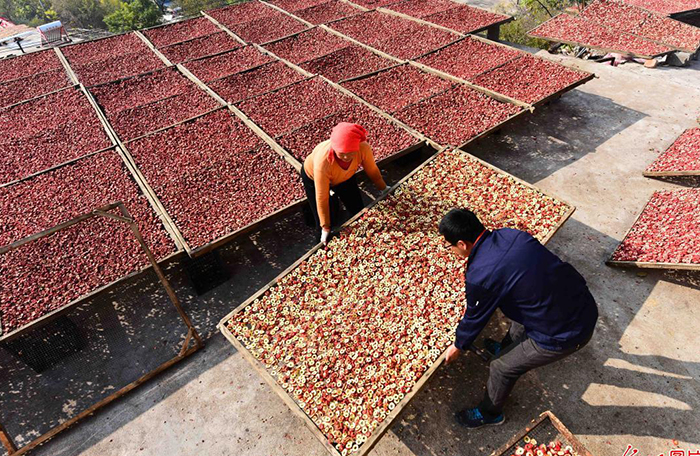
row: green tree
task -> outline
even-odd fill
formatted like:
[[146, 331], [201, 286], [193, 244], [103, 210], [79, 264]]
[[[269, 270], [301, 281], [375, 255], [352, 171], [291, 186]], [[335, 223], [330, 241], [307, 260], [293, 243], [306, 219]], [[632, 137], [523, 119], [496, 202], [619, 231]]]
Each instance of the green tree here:
[[128, 2], [122, 2], [118, 9], [112, 13], [104, 17], [104, 21], [110, 31], [115, 32], [122, 32], [140, 29], [157, 25], [161, 22], [162, 16], [158, 7], [151, 0], [132, 0]]
[[198, 15], [200, 11], [211, 9], [240, 2], [242, 0], [175, 0], [176, 5], [182, 9], [182, 14], [186, 17], [194, 16]]
[[68, 25], [85, 28], [104, 28], [103, 18], [106, 12], [104, 7], [100, 0], [53, 0], [53, 8], [58, 15], [61, 21]]

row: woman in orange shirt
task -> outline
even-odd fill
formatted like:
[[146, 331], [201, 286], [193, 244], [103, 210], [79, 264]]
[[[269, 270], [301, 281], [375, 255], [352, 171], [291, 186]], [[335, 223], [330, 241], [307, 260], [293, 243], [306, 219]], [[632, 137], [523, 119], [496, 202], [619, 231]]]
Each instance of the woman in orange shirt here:
[[372, 150], [367, 141], [367, 131], [359, 125], [343, 122], [333, 128], [330, 139], [319, 143], [306, 159], [300, 173], [312, 214], [317, 225], [321, 227], [321, 242], [327, 245], [331, 230], [331, 221], [329, 203], [330, 190], [337, 194], [350, 214], [357, 214], [364, 206], [355, 175], [361, 165], [378, 190], [384, 191], [387, 187], [375, 162]]

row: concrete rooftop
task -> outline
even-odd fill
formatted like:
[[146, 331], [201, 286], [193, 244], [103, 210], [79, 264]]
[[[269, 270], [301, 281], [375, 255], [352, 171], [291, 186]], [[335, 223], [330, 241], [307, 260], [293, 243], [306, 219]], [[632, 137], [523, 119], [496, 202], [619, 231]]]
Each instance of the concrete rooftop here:
[[[598, 78], [474, 145], [467, 151], [575, 205], [577, 210], [548, 246], [578, 269], [588, 281], [601, 310], [597, 332], [588, 347], [564, 361], [529, 373], [517, 385], [506, 410], [507, 422], [500, 427], [468, 432], [453, 423], [453, 413], [481, 398], [488, 367], [473, 354], [465, 355], [456, 364], [441, 367], [376, 446], [371, 456], [400, 455], [487, 455], [545, 410], [552, 410], [594, 455], [622, 455], [628, 443], [640, 449], [641, 455], [666, 453], [673, 448], [700, 449], [700, 316], [700, 289], [698, 275], [609, 268], [604, 263], [654, 190], [688, 185], [688, 181], [672, 183], [642, 177], [642, 170], [700, 115], [700, 61], [687, 68], [661, 68], [650, 70], [634, 64], [617, 68], [542, 54], [597, 74]], [[322, 445], [214, 327], [218, 320], [308, 250], [315, 241], [298, 213], [272, 223], [222, 249], [222, 257], [233, 274], [229, 282], [197, 298], [177, 270], [170, 273], [177, 290], [202, 333], [210, 336], [205, 349], [35, 451], [37, 455], [69, 456], [142, 455], [326, 455]], [[397, 181], [404, 169], [417, 165], [419, 158], [409, 158], [391, 167], [389, 181]], [[495, 318], [482, 336], [501, 336], [507, 326]]]

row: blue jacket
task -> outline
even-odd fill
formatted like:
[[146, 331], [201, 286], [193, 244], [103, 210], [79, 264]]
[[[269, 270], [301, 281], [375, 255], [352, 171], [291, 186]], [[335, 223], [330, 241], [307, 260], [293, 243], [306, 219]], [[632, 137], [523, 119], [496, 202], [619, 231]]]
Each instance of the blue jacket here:
[[572, 347], [583, 341], [593, 332], [598, 316], [597, 306], [582, 276], [569, 264], [562, 261], [528, 233], [512, 229], [500, 229], [492, 232], [486, 231], [474, 245], [467, 261], [466, 280], [466, 311], [456, 330], [456, 347], [463, 350], [467, 349], [486, 325], [496, 308], [500, 308], [506, 317], [525, 326], [526, 335], [544, 349], [559, 351]]

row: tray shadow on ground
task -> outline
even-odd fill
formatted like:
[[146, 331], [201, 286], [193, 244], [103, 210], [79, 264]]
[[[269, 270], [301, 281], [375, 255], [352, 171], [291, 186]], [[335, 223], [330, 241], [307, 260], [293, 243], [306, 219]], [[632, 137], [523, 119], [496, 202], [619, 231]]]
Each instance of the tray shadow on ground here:
[[[552, 410], [575, 435], [619, 435], [648, 436], [668, 439], [671, 428], [674, 439], [693, 442], [697, 440], [697, 430], [688, 425], [680, 427], [676, 424], [696, 422], [700, 403], [695, 384], [700, 376], [700, 363], [673, 359], [663, 356], [642, 356], [625, 353], [620, 342], [632, 321], [641, 310], [654, 287], [662, 280], [695, 287], [700, 277], [697, 273], [668, 274], [662, 271], [651, 271], [641, 278], [635, 270], [616, 269], [605, 266], [604, 262], [619, 241], [609, 237], [573, 219], [568, 222], [550, 244], [552, 250], [577, 267], [589, 281], [601, 313], [594, 338], [588, 346], [565, 360], [530, 372], [519, 380], [505, 409], [507, 420], [503, 426], [469, 430], [460, 427], [453, 420], [454, 413], [466, 407], [475, 405], [481, 400], [488, 375], [487, 364], [471, 352], [466, 354], [451, 366], [441, 366], [424, 391], [419, 394], [403, 412], [391, 430], [399, 441], [417, 455], [485, 455], [497, 449], [546, 410]], [[586, 393], [600, 387], [622, 395], [652, 394], [667, 397], [670, 407], [618, 405], [614, 396], [611, 405], [591, 405]], [[508, 320], [500, 314], [496, 314], [476, 342], [480, 347], [484, 337], [499, 339], [507, 332]], [[587, 251], [593, 258], [566, 256], [571, 251]], [[610, 454], [621, 454], [625, 450], [611, 447]], [[601, 282], [592, 278], [602, 274], [610, 278]], [[587, 245], [575, 247], [576, 243]]]
[[[498, 134], [488, 136], [467, 146], [464, 150], [500, 168], [508, 171], [527, 182], [534, 183], [539, 181], [595, 151], [597, 147], [627, 128], [647, 117], [645, 113], [622, 106], [607, 98], [579, 90], [575, 90], [566, 94], [561, 98], [539, 108], [531, 115], [521, 117], [501, 130]], [[483, 151], [497, 151], [486, 156]]]

